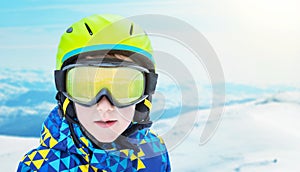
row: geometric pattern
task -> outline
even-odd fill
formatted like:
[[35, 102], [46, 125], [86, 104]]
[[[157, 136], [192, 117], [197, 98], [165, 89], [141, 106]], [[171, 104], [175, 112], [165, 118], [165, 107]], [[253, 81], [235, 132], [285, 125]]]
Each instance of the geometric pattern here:
[[91, 142], [84, 136], [79, 126], [75, 124], [73, 124], [74, 131], [80, 142], [79, 147], [76, 147], [71, 135], [68, 123], [65, 118], [58, 115], [57, 107], [55, 107], [44, 122], [41, 133], [40, 141], [40, 145], [26, 154], [22, 159], [18, 167], [18, 172], [29, 171], [40, 171], [55, 172], [59, 171], [88, 172], [104, 171], [105, 172], [128, 171], [170, 171], [170, 163], [166, 147], [161, 137], [157, 136], [152, 130], [148, 129], [140, 130], [133, 135], [129, 136], [128, 141], [138, 145], [140, 150], [136, 153], [130, 149], [125, 149], [119, 150], [115, 148], [106, 150], [95, 148]]

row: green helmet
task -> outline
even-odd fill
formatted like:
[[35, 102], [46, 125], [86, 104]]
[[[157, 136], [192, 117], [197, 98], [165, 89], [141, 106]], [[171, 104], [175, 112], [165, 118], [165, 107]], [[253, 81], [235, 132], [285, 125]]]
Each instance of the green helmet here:
[[70, 26], [62, 36], [59, 44], [58, 49], [56, 60], [56, 69], [60, 70], [65, 62], [71, 58], [87, 52], [110, 51], [115, 51], [130, 52], [135, 54], [135, 56], [131, 56], [132, 60], [143, 66], [149, 68], [147, 69], [155, 68], [155, 64], [154, 60], [152, 56], [152, 50], [151, 43], [147, 35], [143, 30], [143, 29], [133, 22], [120, 16], [114, 15], [109, 15], [92, 15], [84, 18]]

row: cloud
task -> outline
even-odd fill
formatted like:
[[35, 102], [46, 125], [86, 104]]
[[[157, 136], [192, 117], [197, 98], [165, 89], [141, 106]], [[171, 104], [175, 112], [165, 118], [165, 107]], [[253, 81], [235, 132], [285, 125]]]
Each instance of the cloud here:
[[[269, 0], [255, 1], [250, 2], [233, 0], [225, 1], [199, 1], [191, 0], [187, 1], [179, 0], [174, 1], [118, 2], [114, 1], [109, 3], [99, 2], [74, 3], [66, 2], [63, 4], [55, 2], [49, 5], [42, 3], [32, 6], [20, 4], [12, 9], [12, 4], [1, 10], [2, 17], [7, 21], [0, 30], [1, 39], [0, 44], [5, 55], [9, 58], [14, 58], [14, 56], [31, 56], [31, 49], [46, 49], [47, 54], [50, 64], [55, 56], [55, 48], [59, 40], [60, 35], [68, 25], [84, 16], [96, 13], [117, 13], [125, 16], [129, 16], [154, 13], [176, 17], [187, 22], [200, 31], [208, 40], [214, 48], [218, 55], [224, 69], [226, 80], [230, 82], [237, 82], [258, 85], [282, 84], [295, 86], [300, 85], [300, 81], [297, 74], [300, 73], [299, 65], [300, 61], [299, 54], [300, 37], [298, 17], [300, 13], [297, 8], [299, 5], [299, 1], [288, 0], [283, 3], [279, 1], [274, 2]], [[23, 49], [22, 53], [14, 52], [10, 51], [13, 49]], [[44, 17], [31, 17], [41, 13]], [[41, 56], [43, 52], [39, 52], [34, 56]], [[32, 63], [40, 62], [33, 58]], [[12, 18], [9, 20], [6, 19], [8, 15]], [[21, 18], [16, 15], [10, 14], [18, 14], [22, 16]], [[131, 8], [124, 8], [125, 5]], [[66, 14], [63, 18], [60, 16]]]

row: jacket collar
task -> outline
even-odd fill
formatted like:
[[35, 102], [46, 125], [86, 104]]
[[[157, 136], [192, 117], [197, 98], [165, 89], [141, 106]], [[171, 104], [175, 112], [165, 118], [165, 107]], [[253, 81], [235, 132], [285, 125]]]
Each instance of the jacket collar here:
[[[121, 159], [120, 158], [131, 160], [130, 159], [133, 155], [134, 157], [133, 150], [127, 149], [117, 150], [114, 148], [107, 150], [99, 149], [94, 147], [90, 140], [85, 137], [80, 129], [79, 125], [75, 124], [71, 124], [74, 129], [76, 135], [80, 141], [79, 147], [76, 146], [71, 136], [71, 132], [70, 131], [69, 126], [65, 118], [58, 115], [58, 109], [56, 106], [52, 111], [48, 117], [45, 121], [42, 128], [40, 140], [41, 145], [48, 148], [53, 149], [64, 151], [82, 156], [85, 161], [98, 168], [104, 167], [108, 167], [112, 164], [106, 159], [111, 158]], [[131, 163], [129, 160], [126, 164]]]

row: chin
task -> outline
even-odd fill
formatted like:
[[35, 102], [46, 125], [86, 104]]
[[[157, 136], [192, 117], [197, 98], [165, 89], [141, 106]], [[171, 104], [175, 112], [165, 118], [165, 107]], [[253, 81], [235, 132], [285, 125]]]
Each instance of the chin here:
[[95, 138], [100, 142], [105, 143], [110, 143], [116, 140], [118, 136], [110, 136], [103, 138], [104, 137], [99, 138]]

